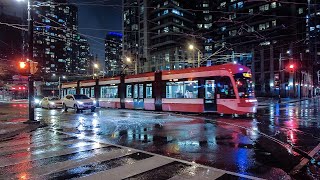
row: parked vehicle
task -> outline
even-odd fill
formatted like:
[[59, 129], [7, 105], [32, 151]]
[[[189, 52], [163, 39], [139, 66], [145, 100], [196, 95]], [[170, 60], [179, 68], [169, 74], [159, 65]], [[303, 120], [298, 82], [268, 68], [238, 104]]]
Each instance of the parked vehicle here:
[[67, 112], [68, 109], [70, 108], [75, 109], [76, 112], [80, 112], [82, 110], [90, 109], [92, 113], [93, 112], [94, 112], [96, 108], [96, 102], [88, 97], [89, 96], [78, 94], [80, 95], [69, 95], [65, 96], [62, 101], [63, 101], [63, 109]]
[[55, 97], [46, 97], [42, 99], [40, 103], [40, 105], [42, 108], [53, 109], [58, 108], [62, 108], [62, 102], [59, 98]]

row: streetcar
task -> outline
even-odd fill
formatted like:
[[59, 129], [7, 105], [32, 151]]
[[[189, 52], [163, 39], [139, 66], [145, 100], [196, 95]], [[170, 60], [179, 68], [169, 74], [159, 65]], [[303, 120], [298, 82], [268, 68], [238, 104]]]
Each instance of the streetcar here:
[[252, 115], [256, 113], [257, 107], [257, 100], [254, 93], [254, 85], [252, 81], [252, 77], [251, 70], [247, 67], [237, 64], [224, 64], [214, 66], [193, 68], [174, 70], [168, 70], [132, 75], [120, 76], [116, 77], [74, 82], [62, 84], [62, 91], [64, 95], [69, 94], [83, 94], [96, 99], [100, 107], [111, 108], [134, 109], [138, 109], [156, 111], [185, 112], [198, 113], [207, 113], [212, 112], [222, 114]]

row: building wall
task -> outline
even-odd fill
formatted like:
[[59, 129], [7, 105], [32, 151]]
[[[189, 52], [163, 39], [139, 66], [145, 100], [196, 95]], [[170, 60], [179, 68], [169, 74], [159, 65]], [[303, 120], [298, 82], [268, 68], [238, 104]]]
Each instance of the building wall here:
[[[35, 23], [34, 28], [34, 57], [35, 61], [38, 61], [41, 66], [42, 73], [58, 73], [77, 74], [77, 56], [79, 52], [78, 49], [78, 43], [77, 24], [78, 20], [77, 13], [77, 7], [72, 5], [60, 5], [62, 6], [40, 7], [34, 9], [34, 19]], [[45, 2], [51, 3], [56, 2], [48, 0]], [[61, 3], [65, 1], [59, 1]]]
[[[227, 13], [222, 13], [216, 16], [216, 20], [217, 24], [215, 40], [215, 50], [222, 48], [226, 48], [225, 55], [230, 55], [233, 53], [249, 53], [253, 55], [252, 63], [246, 65], [252, 68], [255, 82], [257, 95], [268, 96], [277, 96], [279, 93], [279, 83], [281, 83], [280, 87], [282, 96], [287, 97], [294, 97], [298, 96], [298, 91], [299, 87], [295, 84], [301, 80], [299, 78], [303, 70], [310, 74], [307, 64], [309, 55], [306, 51], [306, 13], [307, 7], [305, 3], [267, 2], [249, 2], [225, 0], [220, 0], [217, 5], [217, 9]], [[295, 64], [295, 73], [290, 73], [287, 68], [291, 64]], [[279, 78], [279, 69], [282, 71]], [[278, 66], [281, 62], [281, 67]]]

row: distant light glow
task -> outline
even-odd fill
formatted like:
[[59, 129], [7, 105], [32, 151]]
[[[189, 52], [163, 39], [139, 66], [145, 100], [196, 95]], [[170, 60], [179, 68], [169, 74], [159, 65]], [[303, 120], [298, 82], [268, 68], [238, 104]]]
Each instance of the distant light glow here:
[[240, 71], [243, 71], [243, 68], [239, 68]]

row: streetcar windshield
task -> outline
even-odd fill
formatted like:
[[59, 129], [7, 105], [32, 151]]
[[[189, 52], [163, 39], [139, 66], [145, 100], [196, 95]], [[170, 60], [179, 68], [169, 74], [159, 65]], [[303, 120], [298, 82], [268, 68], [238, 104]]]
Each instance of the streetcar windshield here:
[[240, 98], [254, 98], [254, 92], [253, 83], [251, 78], [251, 74], [245, 73], [238, 73], [240, 74], [235, 74], [234, 76], [237, 88], [238, 88], [238, 93]]

